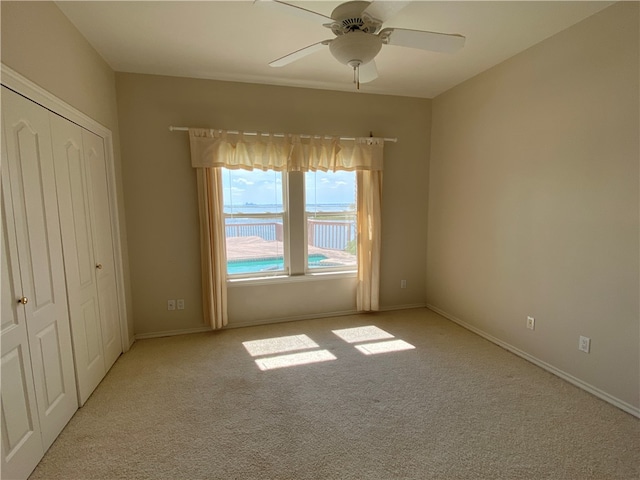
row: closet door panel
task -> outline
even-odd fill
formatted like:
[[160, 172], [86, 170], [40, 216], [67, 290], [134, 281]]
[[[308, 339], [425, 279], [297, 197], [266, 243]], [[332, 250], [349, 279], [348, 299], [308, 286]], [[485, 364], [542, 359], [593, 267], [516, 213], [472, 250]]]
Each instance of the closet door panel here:
[[99, 290], [100, 300], [100, 315], [103, 320], [102, 323], [103, 347], [105, 352], [105, 363], [107, 370], [112, 366], [122, 352], [119, 324], [118, 301], [116, 286], [112, 276], [106, 280]]
[[2, 354], [1, 361], [2, 375], [1, 379], [3, 420], [2, 429], [2, 472], [13, 472], [8, 474], [6, 478], [25, 477], [33, 470], [44, 453], [33, 399], [34, 392], [27, 389], [28, 383], [32, 379], [30, 373], [30, 364], [25, 362], [29, 353], [24, 351], [23, 344], [14, 345], [15, 349], [4, 345], [10, 344], [13, 339], [3, 338]]
[[27, 329], [43, 446], [47, 449], [77, 409], [77, 400], [62, 253], [48, 111], [12, 92], [4, 90], [2, 99], [6, 134], [7, 160], [12, 191], [14, 218], [23, 293], [30, 300], [24, 305], [27, 321]]
[[86, 130], [82, 131], [85, 160], [88, 167], [92, 205], [92, 218], [95, 243], [95, 252], [98, 294], [102, 332], [102, 340], [106, 366], [107, 370], [111, 367], [122, 351], [115, 265], [112, 236], [111, 219], [103, 139]]
[[6, 478], [26, 478], [35, 467], [44, 453], [41, 437], [36, 404], [24, 308], [18, 301], [22, 296], [22, 289], [19, 268], [17, 264], [17, 250], [14, 232], [12, 205], [5, 150], [6, 144], [3, 137], [2, 174], [2, 242], [1, 313], [0, 346], [2, 354], [0, 358], [0, 400], [2, 413], [1, 432], [1, 460], [0, 469]]
[[54, 114], [50, 114], [60, 217], [66, 276], [78, 387], [79, 402], [82, 406], [106, 373], [102, 338], [103, 334], [100, 316], [93, 235], [91, 221], [91, 200], [89, 178], [83, 150], [82, 129], [71, 122]]

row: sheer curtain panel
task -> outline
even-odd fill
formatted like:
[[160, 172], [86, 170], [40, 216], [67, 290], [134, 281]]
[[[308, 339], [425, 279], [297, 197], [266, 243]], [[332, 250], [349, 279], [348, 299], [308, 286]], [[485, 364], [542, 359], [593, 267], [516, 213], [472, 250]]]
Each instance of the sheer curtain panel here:
[[209, 323], [213, 329], [219, 329], [228, 324], [226, 277], [227, 273], [223, 205], [222, 177], [220, 168], [197, 168], [197, 179], [200, 228], [203, 304], [203, 310], [205, 323]]
[[356, 299], [357, 311], [379, 311], [379, 303], [380, 262], [381, 240], [381, 210], [382, 188], [382, 170], [363, 170], [357, 172], [357, 249], [358, 281]]

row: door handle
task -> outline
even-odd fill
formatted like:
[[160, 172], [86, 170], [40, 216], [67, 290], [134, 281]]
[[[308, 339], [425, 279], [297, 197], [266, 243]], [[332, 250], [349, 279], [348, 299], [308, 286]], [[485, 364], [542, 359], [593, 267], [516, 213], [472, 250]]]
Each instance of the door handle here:
[[96, 268], [99, 270], [102, 270], [103, 269], [103, 265], [101, 263], [97, 263], [99, 264], [96, 264]]
[[16, 301], [20, 304], [25, 305], [28, 303], [28, 298], [26, 297], [22, 297]]

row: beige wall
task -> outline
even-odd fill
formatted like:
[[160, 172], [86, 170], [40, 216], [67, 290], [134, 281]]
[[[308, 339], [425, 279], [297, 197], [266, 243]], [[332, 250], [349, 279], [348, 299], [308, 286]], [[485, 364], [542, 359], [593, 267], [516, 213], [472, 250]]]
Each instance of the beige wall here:
[[[429, 195], [427, 303], [633, 406], [640, 407], [639, 234], [639, 18], [637, 2], [620, 2], [434, 99]], [[579, 334], [592, 338], [590, 355], [577, 350]], [[525, 328], [527, 314], [536, 317], [535, 332]]]
[[[61, 12], [53, 2], [25, 2], [1, 1], [0, 5], [1, 21], [1, 59], [3, 63], [41, 87], [111, 130], [113, 137], [121, 238], [124, 259], [125, 289], [127, 296], [127, 310], [131, 319], [131, 308], [123, 195], [122, 190], [122, 171], [120, 159], [119, 136], [114, 72]], [[133, 323], [130, 322], [130, 336], [133, 336]]]
[[[168, 124], [259, 130], [342, 134], [398, 136], [400, 143], [386, 145], [383, 214], [382, 307], [424, 304], [425, 300], [445, 312], [629, 404], [639, 407], [639, 336], [638, 87], [638, 3], [619, 3], [438, 97], [433, 103], [433, 130], [429, 100], [114, 73], [52, 2], [5, 2], [1, 2], [2, 62], [113, 131], [129, 314], [139, 334], [201, 327], [198, 239], [194, 172], [189, 168], [187, 135], [167, 132]], [[353, 310], [353, 279], [335, 281], [234, 287], [230, 288], [231, 325]], [[184, 312], [167, 312], [167, 298], [185, 298], [187, 307]], [[592, 351], [588, 356], [577, 350], [578, 334], [592, 337]], [[536, 331], [525, 330], [526, 315], [536, 316]], [[123, 197], [127, 207], [130, 262], [128, 258]], [[401, 278], [409, 281], [406, 291], [399, 288]], [[426, 226], [427, 204], [429, 208], [429, 235]], [[124, 163], [120, 161], [120, 132]]]
[[[367, 135], [372, 131], [377, 136], [399, 137], [398, 144], [385, 144], [381, 303], [383, 307], [425, 304], [425, 290], [427, 189], [430, 117], [430, 100], [191, 79], [118, 73], [116, 77], [124, 173], [135, 325], [138, 334], [196, 328], [202, 325], [196, 186], [195, 173], [190, 165], [188, 135], [183, 132], [168, 132], [168, 125], [321, 134]], [[329, 281], [319, 281], [252, 287], [231, 287], [229, 291], [230, 325], [354, 310], [354, 280]], [[184, 297], [186, 305], [185, 311], [166, 311], [166, 300]], [[407, 279], [407, 289], [400, 289], [400, 279]]]

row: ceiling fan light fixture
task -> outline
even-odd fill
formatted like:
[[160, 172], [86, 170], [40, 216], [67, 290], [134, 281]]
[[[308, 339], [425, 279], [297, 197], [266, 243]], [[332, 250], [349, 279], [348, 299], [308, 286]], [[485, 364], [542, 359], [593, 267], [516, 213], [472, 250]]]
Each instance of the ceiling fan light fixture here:
[[346, 65], [353, 65], [356, 61], [359, 65], [363, 65], [374, 59], [381, 49], [382, 45], [382, 40], [376, 35], [369, 34], [359, 31], [355, 31], [337, 37], [330, 42], [329, 47], [332, 54], [338, 61]]
[[[361, 70], [363, 83], [370, 82], [378, 78], [378, 71], [374, 60], [384, 44], [445, 53], [453, 53], [463, 47], [466, 38], [461, 35], [400, 28], [381, 28], [386, 22], [408, 4], [412, 0], [383, 0], [375, 1], [353, 0], [340, 4], [332, 11], [330, 23], [323, 23], [324, 27], [330, 28], [336, 38], [322, 41], [292, 52], [269, 63], [272, 67], [280, 67], [301, 59], [328, 45], [332, 56], [341, 63], [353, 68], [354, 82], [359, 90]], [[276, 4], [289, 7], [291, 11], [301, 12], [321, 18], [324, 22], [328, 17], [287, 2], [283, 0], [270, 0]]]

